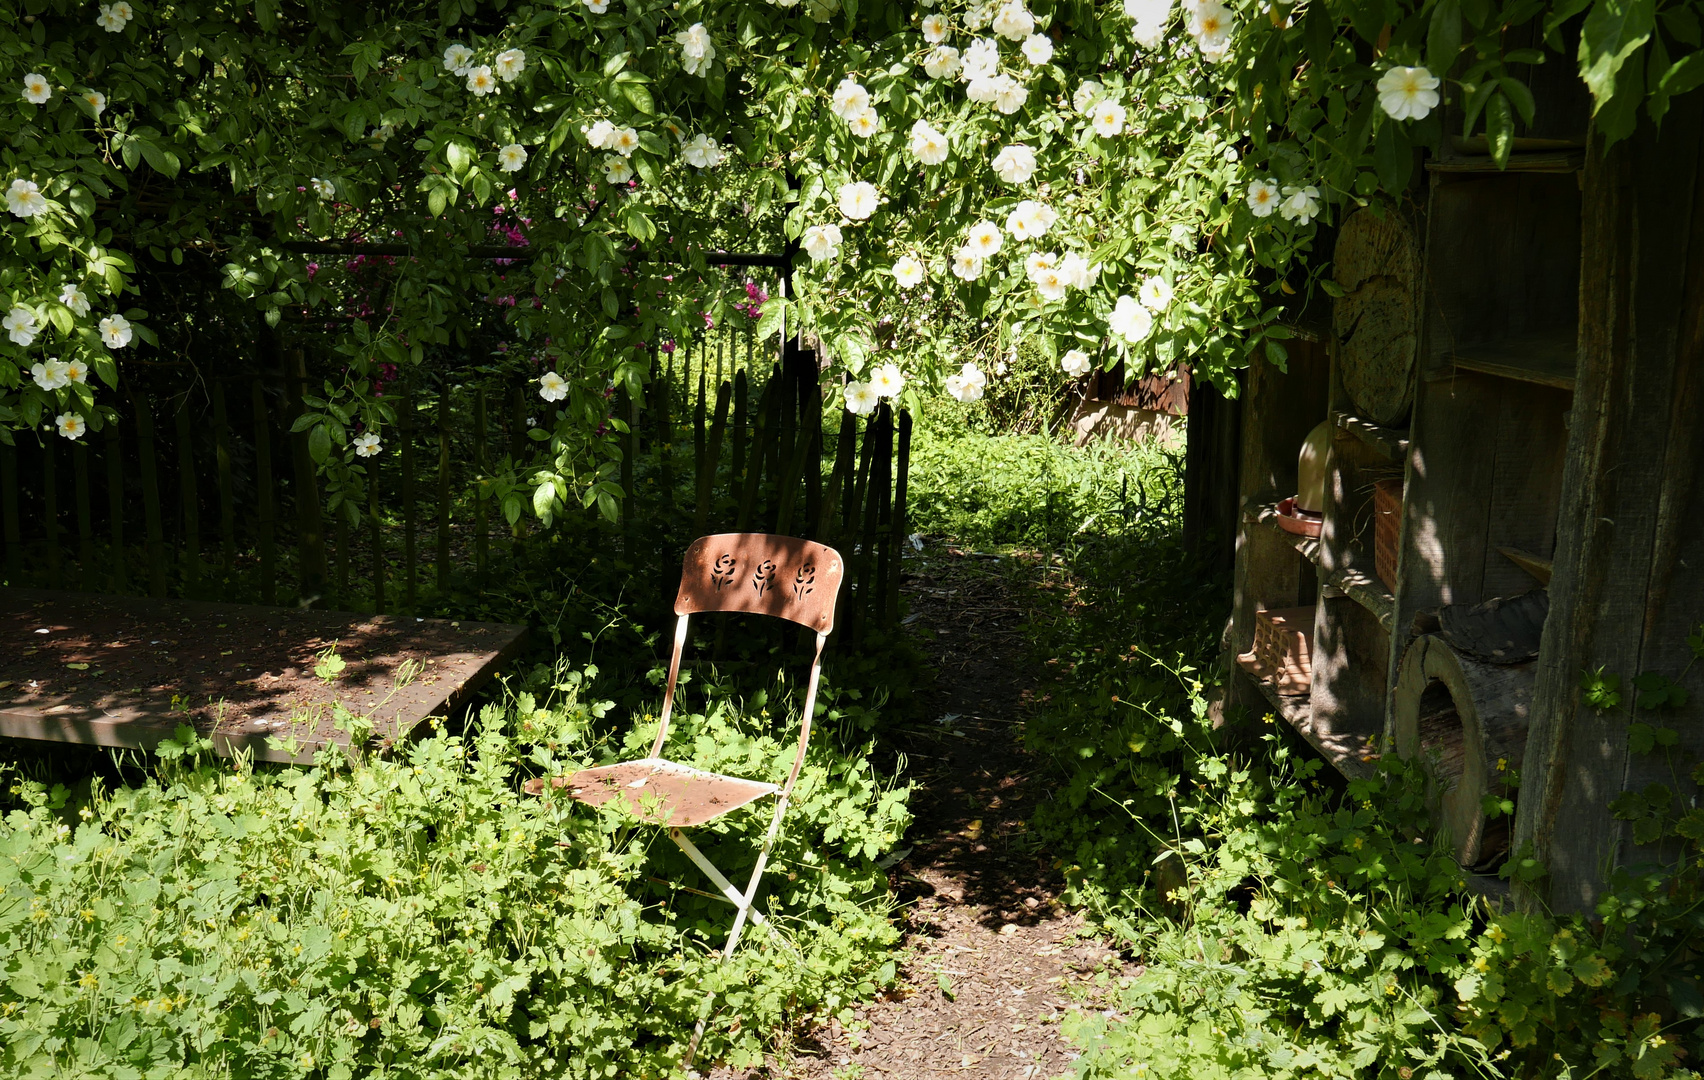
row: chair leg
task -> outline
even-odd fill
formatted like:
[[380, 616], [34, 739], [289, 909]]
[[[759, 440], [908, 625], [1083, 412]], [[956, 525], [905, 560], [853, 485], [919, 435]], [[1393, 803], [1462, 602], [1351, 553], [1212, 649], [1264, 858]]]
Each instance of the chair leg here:
[[[694, 863], [721, 891], [722, 897], [739, 909], [749, 906], [747, 900], [737, 889], [702, 853], [679, 828], [670, 828], [667, 834]], [[752, 909], [749, 915], [755, 924], [762, 925], [766, 922], [762, 913]]]

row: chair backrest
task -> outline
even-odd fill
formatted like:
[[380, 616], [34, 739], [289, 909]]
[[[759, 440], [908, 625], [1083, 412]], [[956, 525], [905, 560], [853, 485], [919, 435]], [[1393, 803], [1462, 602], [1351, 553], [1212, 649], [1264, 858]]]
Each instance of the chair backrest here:
[[763, 614], [793, 621], [823, 636], [832, 632], [837, 596], [844, 578], [845, 562], [836, 550], [815, 542], [787, 536], [757, 533], [726, 533], [701, 537], [692, 543], [684, 556], [681, 582], [674, 609], [678, 616], [710, 611]]

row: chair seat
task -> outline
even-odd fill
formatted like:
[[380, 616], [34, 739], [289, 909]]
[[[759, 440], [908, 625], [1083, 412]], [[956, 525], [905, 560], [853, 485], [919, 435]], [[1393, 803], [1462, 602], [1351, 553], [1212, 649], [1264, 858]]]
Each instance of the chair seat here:
[[[569, 776], [549, 778], [550, 787], [565, 791], [576, 801], [599, 807], [620, 796], [637, 816], [647, 821], [677, 827], [689, 827], [702, 824], [779, 790], [777, 785], [722, 775], [657, 758], [646, 758], [583, 770]], [[533, 778], [522, 785], [525, 792], [535, 795], [545, 792], [545, 778]]]

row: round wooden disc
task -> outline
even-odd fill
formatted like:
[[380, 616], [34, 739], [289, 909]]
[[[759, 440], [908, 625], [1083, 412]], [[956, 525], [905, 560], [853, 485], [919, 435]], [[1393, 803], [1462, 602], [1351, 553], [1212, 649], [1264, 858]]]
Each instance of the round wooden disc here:
[[1366, 209], [1349, 216], [1341, 229], [1334, 256], [1335, 278], [1346, 294], [1334, 301], [1333, 322], [1339, 348], [1339, 369], [1344, 388], [1361, 417], [1381, 425], [1400, 426], [1406, 421], [1412, 403], [1414, 370], [1419, 332], [1418, 251], [1413, 232], [1397, 214], [1387, 209], [1381, 217]]

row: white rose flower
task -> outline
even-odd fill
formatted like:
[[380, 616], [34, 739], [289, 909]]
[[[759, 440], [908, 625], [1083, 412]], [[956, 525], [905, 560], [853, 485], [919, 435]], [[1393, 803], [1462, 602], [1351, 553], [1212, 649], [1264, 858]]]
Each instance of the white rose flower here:
[[14, 179], [6, 192], [7, 205], [11, 213], [20, 218], [26, 219], [46, 213], [49, 208], [47, 201], [40, 193], [38, 186], [35, 182], [22, 179]]
[[629, 162], [625, 156], [613, 154], [605, 154], [602, 164], [608, 182], [612, 184], [624, 184], [633, 178], [634, 172]]
[[902, 392], [907, 380], [898, 366], [893, 363], [887, 363], [876, 368], [869, 381], [871, 387], [878, 397], [889, 399], [895, 398]]
[[994, 16], [995, 6], [992, 2], [979, 2], [970, 6], [964, 15], [965, 26], [971, 32], [978, 32], [989, 23]]
[[1059, 265], [1059, 259], [1055, 252], [1032, 252], [1025, 260], [1025, 268], [1027, 277], [1033, 281], [1044, 271], [1053, 269]]
[[1009, 0], [1000, 7], [990, 27], [995, 33], [1012, 41], [1022, 41], [1034, 32], [1035, 20], [1022, 3], [1017, 0]]
[[616, 132], [614, 125], [607, 120], [599, 119], [585, 133], [589, 146], [598, 149], [609, 149]]
[[962, 67], [958, 50], [950, 46], [938, 45], [924, 57], [923, 66], [926, 73], [931, 79], [949, 79], [958, 74]]
[[68, 384], [85, 385], [89, 371], [87, 364], [80, 360], [75, 359], [63, 362], [62, 367], [63, 377]]
[[381, 451], [381, 439], [376, 433], [367, 432], [356, 437], [353, 441], [353, 447], [356, 455], [365, 458], [375, 456]]
[[52, 88], [46, 77], [38, 73], [26, 74], [23, 83], [23, 96], [26, 101], [32, 104], [44, 104], [52, 97]]
[[76, 283], [68, 283], [63, 287], [59, 297], [60, 302], [69, 308], [76, 316], [81, 317], [88, 316], [90, 309], [90, 303], [87, 296]]
[[609, 0], [583, 0], [584, 5], [591, 14], [602, 14], [607, 13], [608, 9]]
[[945, 387], [950, 396], [963, 403], [969, 403], [979, 400], [984, 394], [987, 378], [974, 362], [965, 362], [958, 374], [948, 377], [945, 381]]
[[126, 25], [133, 18], [133, 11], [130, 4], [123, 2], [100, 5], [98, 10], [97, 25], [109, 32], [117, 33], [123, 31]]
[[518, 144], [507, 144], [498, 151], [498, 159], [501, 172], [516, 172], [523, 168], [528, 158], [528, 151]]
[[1397, 120], [1421, 120], [1438, 105], [1440, 80], [1423, 67], [1392, 67], [1378, 80], [1377, 89], [1381, 106], [1388, 115]]
[[955, 254], [952, 266], [952, 273], [961, 279], [967, 281], [975, 281], [981, 277], [984, 267], [983, 257], [970, 247], [966, 246], [959, 249]]
[[949, 32], [949, 26], [948, 21], [944, 15], [937, 13], [922, 18], [921, 29], [926, 42], [930, 44], [937, 44], [945, 40]]
[[926, 275], [925, 269], [920, 261], [909, 255], [905, 255], [895, 261], [891, 270], [896, 283], [902, 288], [909, 289], [924, 281]]
[[1079, 349], [1072, 349], [1064, 354], [1060, 362], [1065, 373], [1075, 378], [1085, 375], [1093, 368], [1093, 362], [1087, 353]]
[[1298, 187], [1289, 185], [1282, 190], [1284, 198], [1280, 208], [1280, 213], [1285, 219], [1300, 225], [1306, 225], [1320, 213], [1319, 190], [1313, 186]]
[[1169, 305], [1173, 297], [1173, 288], [1162, 278], [1156, 275], [1146, 278], [1138, 289], [1138, 300], [1147, 308], [1156, 313], [1163, 312]]
[[1001, 74], [990, 80], [994, 85], [993, 103], [997, 111], [1005, 115], [1010, 115], [1021, 109], [1028, 97], [1029, 90], [1009, 75]]
[[1027, 183], [1036, 170], [1036, 160], [1033, 151], [1023, 144], [1013, 144], [1005, 147], [993, 158], [991, 164], [994, 171], [1002, 182], [1013, 185]]
[[1080, 254], [1074, 252], [1064, 255], [1059, 264], [1061, 272], [1070, 286], [1082, 290], [1090, 288], [1094, 283], [1099, 271], [1099, 265], [1091, 266], [1085, 257]]
[[1066, 296], [1069, 285], [1067, 278], [1058, 267], [1046, 267], [1030, 276], [1039, 293], [1046, 301], [1058, 301]]
[[990, 78], [998, 72], [999, 62], [998, 45], [994, 40], [985, 38], [974, 41], [964, 51], [960, 78], [967, 82], [979, 79]]
[[833, 92], [831, 102], [831, 108], [835, 115], [848, 122], [860, 113], [871, 107], [871, 99], [867, 89], [850, 77], [842, 79]]
[[1255, 217], [1262, 218], [1270, 216], [1279, 203], [1280, 191], [1277, 179], [1269, 178], [1264, 180], [1258, 179], [1251, 181], [1247, 189], [1246, 202]]
[[539, 387], [539, 397], [548, 402], [556, 402], [564, 400], [568, 396], [569, 384], [560, 374], [554, 371], [547, 371], [538, 379]]
[[1057, 218], [1057, 214], [1047, 205], [1034, 200], [1022, 200], [1007, 217], [1006, 230], [1016, 239], [1021, 241], [1039, 238], [1047, 233]]
[[972, 250], [981, 257], [985, 259], [999, 253], [1003, 244], [1003, 235], [997, 226], [991, 221], [983, 220], [972, 225], [967, 232], [967, 239], [964, 246]]
[[681, 155], [689, 165], [702, 169], [710, 169], [719, 166], [725, 159], [725, 155], [716, 141], [701, 132], [682, 146]]
[[333, 181], [316, 177], [310, 180], [310, 187], [317, 197], [323, 200], [329, 200], [334, 197], [336, 189]]
[[1188, 31], [1205, 59], [1211, 62], [1220, 62], [1228, 51], [1231, 34], [1235, 27], [1234, 15], [1218, 0], [1206, 0], [1194, 8], [1189, 21]]
[[525, 67], [525, 52], [518, 48], [512, 48], [497, 54], [494, 62], [497, 75], [505, 82], [511, 82], [521, 74]]
[[34, 364], [30, 369], [33, 380], [40, 389], [51, 392], [66, 386], [70, 382], [67, 365], [60, 361], [50, 359]]
[[1030, 64], [1039, 66], [1046, 63], [1051, 59], [1054, 52], [1054, 45], [1050, 38], [1041, 34], [1035, 34], [1025, 39], [1022, 48], [1022, 53]]
[[676, 41], [682, 46], [682, 67], [689, 75], [706, 76], [717, 53], [708, 31], [701, 22], [676, 35]]
[[472, 50], [463, 44], [457, 43], [447, 46], [443, 54], [442, 64], [445, 69], [456, 76], [465, 76], [469, 70], [473, 66], [474, 54]]
[[1135, 21], [1132, 30], [1134, 41], [1143, 48], [1154, 48], [1162, 41], [1171, 16], [1172, 0], [1125, 0], [1125, 12]]
[[98, 118], [106, 107], [107, 101], [103, 93], [90, 90], [81, 95], [82, 99], [89, 107], [94, 116]]
[[1080, 115], [1091, 115], [1095, 105], [1105, 92], [1105, 87], [1100, 82], [1092, 80], [1086, 80], [1079, 87], [1074, 94], [1072, 99], [1073, 107]]
[[1103, 101], [1095, 106], [1091, 122], [1096, 135], [1105, 138], [1116, 137], [1123, 132], [1128, 112], [1123, 105], [1113, 101]]
[[1227, 163], [1232, 164], [1236, 163], [1240, 157], [1239, 153], [1234, 146], [1226, 146], [1222, 153], [1223, 160]]
[[8, 331], [10, 340], [16, 344], [26, 347], [32, 344], [39, 330], [35, 314], [29, 309], [21, 305], [14, 305], [5, 317], [0, 319], [0, 328]]
[[121, 315], [113, 315], [100, 320], [98, 328], [104, 344], [109, 348], [119, 348], [127, 346], [133, 339], [133, 329], [127, 319]]
[[946, 161], [950, 154], [950, 147], [946, 136], [931, 125], [928, 121], [920, 119], [914, 123], [910, 131], [909, 152], [924, 165], [938, 165]]
[[854, 135], [863, 138], [869, 138], [876, 134], [881, 128], [879, 115], [873, 107], [868, 107], [863, 110], [848, 120], [848, 127]]
[[639, 145], [639, 133], [633, 127], [625, 127], [614, 130], [606, 146], [626, 158], [630, 157]]
[[992, 76], [974, 78], [966, 84], [966, 96], [969, 101], [982, 104], [991, 104], [999, 97], [1000, 87], [998, 77]]
[[801, 238], [801, 246], [814, 262], [822, 262], [834, 258], [839, 254], [843, 236], [839, 227], [834, 224], [812, 225], [805, 230]]
[[859, 221], [868, 219], [878, 208], [880, 201], [880, 193], [874, 185], [865, 181], [856, 181], [842, 186], [838, 193], [838, 206], [842, 214], [850, 220]]
[[490, 67], [485, 64], [468, 69], [466, 73], [466, 88], [476, 96], [483, 97], [495, 92], [497, 88], [497, 82]]
[[855, 415], [864, 416], [872, 412], [880, 400], [873, 386], [867, 382], [853, 381], [846, 385], [843, 391], [846, 409]]
[[82, 416], [71, 412], [57, 415], [56, 422], [58, 433], [65, 438], [73, 440], [79, 439], [86, 431], [86, 422]]
[[1152, 330], [1153, 320], [1151, 312], [1131, 296], [1121, 295], [1116, 301], [1114, 309], [1108, 319], [1108, 326], [1112, 333], [1121, 337], [1130, 344], [1138, 343], [1147, 337]]

